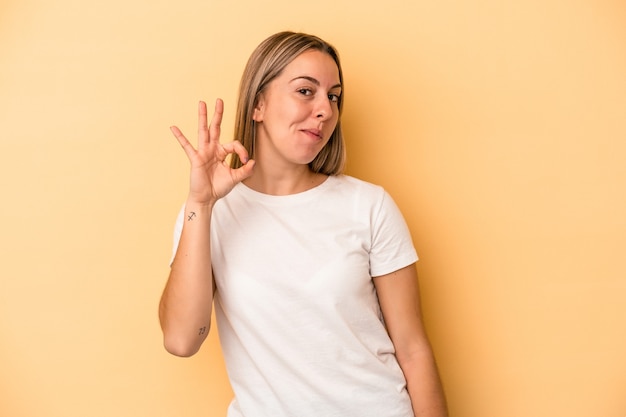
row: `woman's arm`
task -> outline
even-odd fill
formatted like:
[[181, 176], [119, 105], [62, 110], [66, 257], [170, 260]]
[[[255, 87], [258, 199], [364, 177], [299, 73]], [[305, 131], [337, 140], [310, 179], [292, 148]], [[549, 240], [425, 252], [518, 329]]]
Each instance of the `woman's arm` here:
[[165, 349], [176, 356], [188, 357], [196, 353], [209, 333], [213, 299], [214, 285], [211, 267], [210, 244], [210, 224], [212, 205], [201, 205], [188, 201], [185, 206], [184, 223], [180, 240], [161, 299], [159, 307], [159, 317], [163, 333]]
[[386, 326], [396, 351], [396, 356], [406, 378], [408, 391], [410, 396], [415, 417], [446, 417], [448, 414], [444, 395], [433, 353], [424, 328], [421, 313], [416, 269], [415, 264], [411, 265], [389, 274], [373, 278]]
[[[213, 207], [217, 200], [229, 193], [236, 184], [252, 174], [254, 161], [248, 161], [248, 154], [244, 147], [237, 141], [226, 144], [219, 143], [220, 129], [223, 111], [223, 103], [218, 98], [210, 127], [207, 123], [207, 110], [205, 102], [200, 102], [198, 108], [198, 150], [194, 148], [177, 127], [170, 128], [189, 159], [191, 167], [189, 195], [186, 202], [183, 227], [178, 248], [171, 266], [169, 277], [161, 298], [159, 308], [159, 317], [166, 349], [171, 353], [178, 356], [191, 356], [197, 352], [209, 332], [214, 290], [210, 245], [210, 226]], [[235, 170], [231, 169], [225, 161], [227, 156], [235, 152], [245, 165]]]

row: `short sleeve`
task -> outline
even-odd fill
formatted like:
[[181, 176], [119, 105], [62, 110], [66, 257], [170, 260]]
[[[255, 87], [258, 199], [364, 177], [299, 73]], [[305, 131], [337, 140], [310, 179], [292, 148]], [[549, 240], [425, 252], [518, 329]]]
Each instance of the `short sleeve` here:
[[398, 207], [389, 194], [384, 190], [378, 206], [374, 211], [372, 218], [372, 243], [370, 251], [370, 273], [372, 277], [388, 274], [407, 266], [417, 261], [418, 259], [417, 253], [414, 247], [409, 229]]

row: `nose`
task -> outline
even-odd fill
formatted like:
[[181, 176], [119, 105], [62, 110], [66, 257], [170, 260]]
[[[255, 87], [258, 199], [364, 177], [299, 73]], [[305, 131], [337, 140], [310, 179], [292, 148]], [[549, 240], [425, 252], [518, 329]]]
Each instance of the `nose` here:
[[332, 116], [333, 112], [332, 105], [330, 101], [326, 96], [322, 96], [317, 105], [315, 112], [315, 117], [319, 120], [326, 120]]

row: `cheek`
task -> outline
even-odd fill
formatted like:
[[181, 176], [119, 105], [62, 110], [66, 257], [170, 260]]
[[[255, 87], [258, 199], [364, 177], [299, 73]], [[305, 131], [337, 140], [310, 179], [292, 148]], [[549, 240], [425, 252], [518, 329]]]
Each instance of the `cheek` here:
[[338, 115], [334, 117], [333, 116], [332, 122], [331, 120], [328, 125], [331, 135], [337, 126], [339, 119]]
[[274, 116], [276, 120], [284, 122], [299, 122], [305, 119], [309, 114], [307, 110], [299, 103], [288, 100], [285, 100], [281, 105], [274, 107]]

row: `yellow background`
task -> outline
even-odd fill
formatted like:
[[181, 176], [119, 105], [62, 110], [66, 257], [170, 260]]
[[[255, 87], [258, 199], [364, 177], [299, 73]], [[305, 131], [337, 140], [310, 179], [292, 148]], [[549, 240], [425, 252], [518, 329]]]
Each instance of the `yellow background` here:
[[157, 304], [167, 273], [174, 219], [187, 191], [187, 160], [167, 128], [174, 123], [194, 138], [197, 100], [225, 99], [224, 140], [231, 140], [235, 93], [241, 70], [253, 47], [271, 33], [285, 29], [313, 32], [333, 42], [341, 52], [346, 78], [345, 126], [349, 150], [349, 173], [385, 186], [403, 209], [422, 260], [419, 264], [426, 319], [454, 417], [626, 416], [626, 5], [620, 0], [485, 0], [399, 1], [322, 0], [314, 2], [111, 0], [104, 2], [69, 0], [3, 0], [0, 4], [0, 168], [1, 193], [0, 364], [0, 415], [10, 417], [223, 416], [231, 395], [214, 332], [196, 358], [178, 359], [164, 353], [156, 314]]

